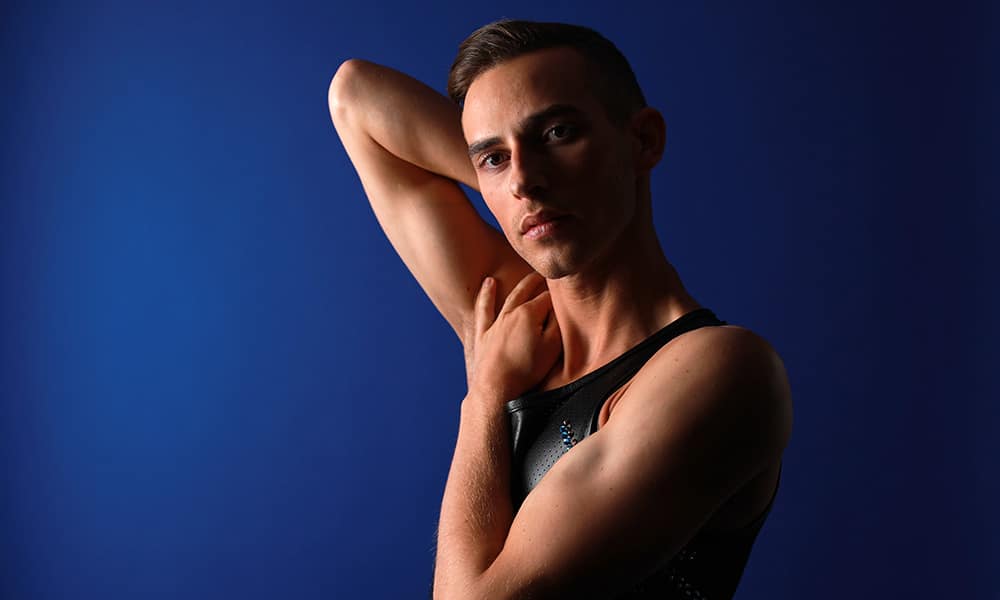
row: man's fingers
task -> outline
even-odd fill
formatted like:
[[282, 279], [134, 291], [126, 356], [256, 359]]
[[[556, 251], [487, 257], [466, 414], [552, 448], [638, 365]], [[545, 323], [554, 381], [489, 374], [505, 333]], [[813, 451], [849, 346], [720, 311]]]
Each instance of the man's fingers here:
[[534, 297], [523, 303], [524, 308], [530, 312], [534, 317], [540, 321], [545, 318], [546, 314], [552, 310], [551, 295], [550, 291], [545, 289]]
[[495, 320], [495, 306], [496, 282], [493, 277], [486, 277], [483, 282], [476, 300], [474, 311], [474, 317], [476, 333], [481, 333], [489, 328]]
[[541, 275], [534, 271], [532, 271], [518, 282], [507, 297], [500, 312], [507, 313], [519, 306], [523, 304], [534, 296], [537, 289], [546, 280]]

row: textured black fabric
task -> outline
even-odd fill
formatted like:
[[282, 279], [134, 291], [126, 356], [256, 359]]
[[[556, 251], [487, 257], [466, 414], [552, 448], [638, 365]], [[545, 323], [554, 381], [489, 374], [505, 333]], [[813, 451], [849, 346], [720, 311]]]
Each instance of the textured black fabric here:
[[[684, 333], [701, 327], [725, 325], [710, 310], [701, 308], [684, 315], [601, 368], [562, 387], [546, 391], [529, 393], [505, 404], [510, 420], [512, 441], [511, 488], [513, 506], [518, 509], [526, 496], [538, 483], [556, 461], [576, 443], [596, 431], [601, 408], [608, 397], [633, 377], [644, 364], [667, 342]], [[663, 569], [621, 598], [696, 599], [726, 600], [732, 597], [741, 576], [753, 543], [773, 503], [773, 496], [770, 504], [753, 522], [738, 530], [721, 534], [698, 533]]]

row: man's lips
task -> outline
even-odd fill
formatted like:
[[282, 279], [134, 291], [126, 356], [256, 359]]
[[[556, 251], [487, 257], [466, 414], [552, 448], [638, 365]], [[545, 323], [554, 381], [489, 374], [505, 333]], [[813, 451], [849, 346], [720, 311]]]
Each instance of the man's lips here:
[[534, 227], [566, 217], [566, 215], [547, 210], [543, 210], [538, 212], [527, 215], [521, 220], [520, 231], [522, 235], [526, 233]]

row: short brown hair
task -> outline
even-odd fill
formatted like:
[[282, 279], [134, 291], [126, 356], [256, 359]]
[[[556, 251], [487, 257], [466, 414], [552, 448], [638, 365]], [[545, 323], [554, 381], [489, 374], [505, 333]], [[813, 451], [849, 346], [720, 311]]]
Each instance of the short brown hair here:
[[598, 95], [612, 120], [622, 123], [637, 110], [646, 106], [646, 101], [628, 61], [613, 43], [594, 30], [577, 25], [513, 20], [500, 20], [481, 27], [463, 41], [449, 73], [448, 94], [459, 106], [463, 105], [468, 89], [476, 78], [486, 71], [506, 61], [528, 53], [548, 48], [569, 47], [583, 55], [599, 79]]

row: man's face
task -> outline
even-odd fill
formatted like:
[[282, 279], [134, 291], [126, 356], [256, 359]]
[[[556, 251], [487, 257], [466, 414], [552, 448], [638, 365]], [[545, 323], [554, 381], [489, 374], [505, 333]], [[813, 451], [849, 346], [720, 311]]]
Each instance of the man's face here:
[[636, 208], [635, 142], [627, 127], [613, 125], [594, 90], [596, 86], [583, 56], [568, 47], [536, 51], [500, 64], [477, 77], [468, 90], [461, 120], [483, 197], [515, 250], [537, 271], [551, 280], [578, 272], [608, 253], [634, 216]]

